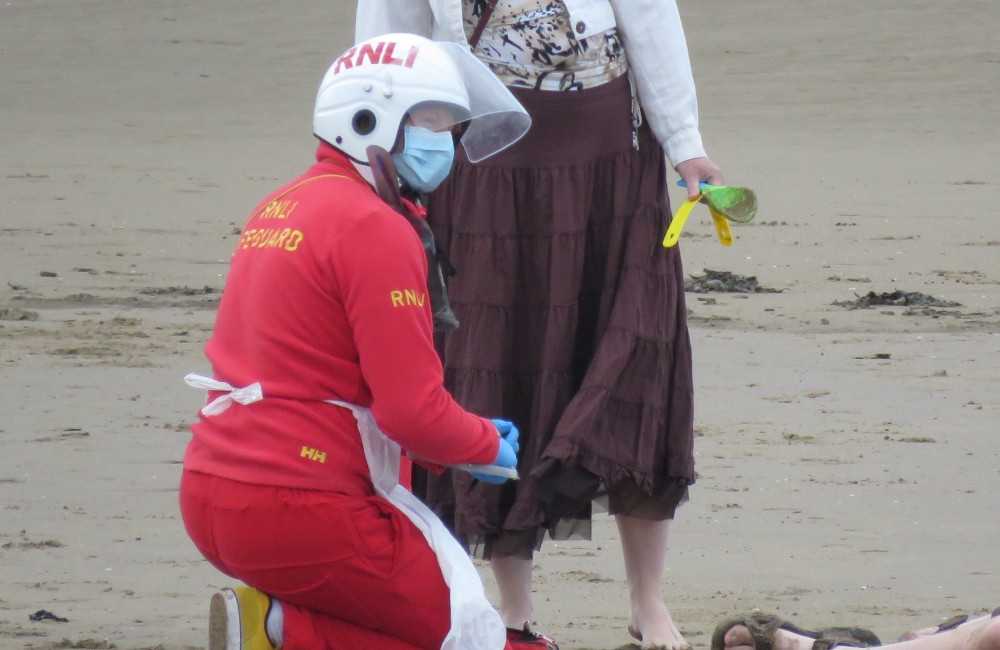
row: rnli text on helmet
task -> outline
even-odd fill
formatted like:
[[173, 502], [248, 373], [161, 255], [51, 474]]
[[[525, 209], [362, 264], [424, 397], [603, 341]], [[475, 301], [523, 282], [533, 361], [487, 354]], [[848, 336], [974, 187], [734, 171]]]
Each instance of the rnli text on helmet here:
[[380, 42], [374, 45], [369, 42], [358, 47], [354, 47], [348, 50], [335, 61], [334, 74], [338, 74], [342, 69], [349, 69], [366, 63], [400, 65], [407, 68], [412, 68], [419, 51], [419, 46], [412, 46], [403, 58], [395, 58], [394, 51], [397, 44], [393, 42]]

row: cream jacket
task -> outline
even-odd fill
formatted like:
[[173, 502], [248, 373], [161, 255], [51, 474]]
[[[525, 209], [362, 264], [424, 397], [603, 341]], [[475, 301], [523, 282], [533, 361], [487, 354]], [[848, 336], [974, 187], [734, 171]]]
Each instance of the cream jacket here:
[[[640, 101], [651, 127], [673, 166], [686, 160], [706, 156], [698, 126], [697, 97], [683, 28], [675, 0], [563, 0], [579, 39], [617, 27], [622, 35], [630, 68]], [[432, 39], [468, 44], [463, 25], [462, 0], [358, 0], [355, 41], [360, 42], [386, 33], [401, 32], [415, 33]]]

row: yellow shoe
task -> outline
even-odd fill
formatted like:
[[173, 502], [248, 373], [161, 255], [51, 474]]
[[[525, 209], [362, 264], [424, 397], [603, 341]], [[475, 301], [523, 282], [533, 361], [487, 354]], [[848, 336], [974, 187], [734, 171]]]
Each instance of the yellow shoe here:
[[209, 621], [209, 650], [275, 650], [266, 633], [266, 619], [271, 607], [271, 598], [259, 590], [249, 587], [238, 587], [234, 589], [225, 588], [213, 595], [210, 602]]

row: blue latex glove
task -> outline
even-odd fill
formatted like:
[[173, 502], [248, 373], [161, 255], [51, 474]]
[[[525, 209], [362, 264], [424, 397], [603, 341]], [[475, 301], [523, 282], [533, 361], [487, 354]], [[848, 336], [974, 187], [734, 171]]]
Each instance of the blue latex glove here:
[[[500, 434], [500, 441], [497, 459], [491, 464], [498, 467], [517, 468], [517, 453], [519, 449], [518, 439], [519, 435], [518, 429], [509, 421], [494, 419], [492, 421]], [[472, 472], [473, 478], [487, 483], [500, 484], [506, 482], [508, 478]]]
[[500, 419], [492, 419], [491, 421], [496, 427], [502, 439], [507, 441], [511, 446], [516, 454], [519, 450], [519, 445], [518, 441], [519, 435], [519, 430], [512, 422]]

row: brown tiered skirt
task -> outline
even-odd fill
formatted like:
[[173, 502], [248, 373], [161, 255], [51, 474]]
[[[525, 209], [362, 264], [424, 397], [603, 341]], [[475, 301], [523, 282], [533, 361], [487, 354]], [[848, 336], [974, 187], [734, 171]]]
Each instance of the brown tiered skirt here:
[[441, 248], [459, 271], [449, 284], [450, 300], [462, 326], [440, 338], [446, 385], [462, 406], [480, 415], [511, 420], [521, 429], [520, 480], [499, 486], [475, 482], [464, 472], [416, 477], [416, 490], [480, 556], [530, 556], [547, 530], [555, 539], [577, 536], [588, 538], [591, 501], [607, 494], [611, 512], [652, 519], [670, 518], [694, 481], [692, 369], [680, 252], [660, 245], [670, 220], [664, 152], [645, 124], [637, 130], [639, 149], [634, 148], [629, 83], [625, 75], [610, 83], [580, 92], [512, 90], [534, 119], [529, 133], [512, 147], [474, 166], [460, 156], [448, 180], [429, 199], [429, 215]]

